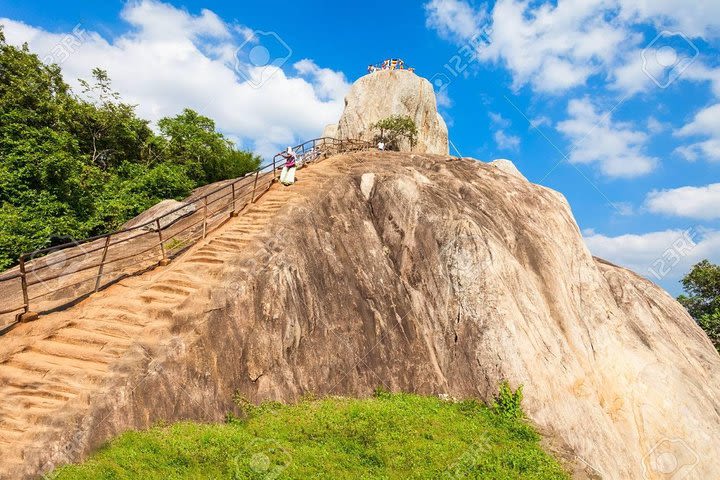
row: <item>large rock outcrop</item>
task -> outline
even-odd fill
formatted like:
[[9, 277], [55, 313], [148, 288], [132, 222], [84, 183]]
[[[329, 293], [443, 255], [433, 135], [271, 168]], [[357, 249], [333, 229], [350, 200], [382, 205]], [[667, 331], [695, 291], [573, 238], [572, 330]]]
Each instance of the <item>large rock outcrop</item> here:
[[[411, 148], [408, 141], [400, 145], [402, 151], [412, 151], [417, 153], [448, 154], [448, 132], [446, 124], [438, 112], [435, 94], [429, 81], [407, 70], [383, 70], [363, 76], [354, 83], [345, 99], [345, 108], [335, 131], [339, 139], [360, 139], [372, 141], [377, 133], [371, 126], [378, 121], [393, 115], [408, 116], [413, 119], [418, 129], [417, 143]], [[332, 127], [326, 127], [325, 132], [332, 132]]]
[[[95, 393], [67, 403], [47, 420], [35, 419], [44, 429], [4, 447], [5, 466], [22, 451], [24, 468], [35, 471], [50, 464], [79, 458], [120, 431], [178, 419], [222, 420], [236, 392], [253, 401], [269, 400], [294, 401], [304, 394], [369, 395], [375, 387], [491, 400], [503, 378], [524, 387], [526, 412], [579, 478], [625, 479], [718, 479], [720, 468], [720, 356], [686, 311], [659, 287], [629, 271], [590, 256], [564, 196], [516, 176], [506, 161], [490, 165], [466, 159], [384, 152], [338, 156], [299, 172], [297, 186], [271, 189], [248, 214], [230, 222], [155, 278], [126, 280], [73, 308], [12, 331], [0, 344], [14, 343], [15, 354], [0, 351], [0, 358], [18, 370], [17, 356], [40, 351], [44, 339], [73, 338], [87, 321], [96, 326], [101, 315], [105, 341], [112, 342], [110, 324], [132, 327], [134, 337], [122, 346], [105, 347], [103, 352], [123, 351]], [[0, 420], [14, 390], [1, 389]], [[36, 388], [50, 376], [38, 376]], [[141, 305], [155, 306], [146, 314]]]

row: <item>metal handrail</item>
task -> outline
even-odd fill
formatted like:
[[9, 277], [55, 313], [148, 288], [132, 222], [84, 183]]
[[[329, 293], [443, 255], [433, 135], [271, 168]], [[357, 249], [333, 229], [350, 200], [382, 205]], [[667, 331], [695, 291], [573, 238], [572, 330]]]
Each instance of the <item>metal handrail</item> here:
[[[191, 214], [185, 215], [162, 226], [162, 220], [186, 208], [186, 203], [144, 223], [112, 232], [22, 254], [19, 259], [19, 271], [0, 274], [0, 283], [19, 279], [24, 303], [14, 308], [3, 305], [0, 315], [22, 310], [15, 321], [23, 321], [23, 315], [32, 315], [34, 319], [38, 315], [31, 312], [31, 302], [69, 288], [95, 279], [93, 293], [102, 288], [102, 277], [109, 275], [104, 269], [108, 265], [142, 255], [159, 248], [162, 256], [157, 264], [164, 265], [170, 262], [167, 245], [170, 241], [178, 239], [180, 235], [189, 231], [189, 238], [183, 240], [183, 248], [193, 244], [224, 223], [222, 221], [209, 230], [209, 220], [217, 217], [230, 207], [230, 216], [235, 216], [265, 193], [277, 180], [277, 170], [283, 166], [282, 153], [277, 154], [270, 160], [258, 166], [254, 171], [192, 199], [191, 203], [196, 207]], [[299, 155], [299, 168], [322, 156], [326, 157], [338, 153], [372, 148], [369, 142], [351, 139], [341, 140], [331, 137], [319, 137], [293, 147]], [[145, 235], [157, 235], [157, 241], [150, 247], [126, 256], [108, 259], [108, 252], [111, 247], [128, 243]], [[32, 297], [28, 293], [30, 287], [96, 268], [98, 272], [79, 282], [64, 284], [48, 292]], [[41, 263], [41, 259], [52, 253], [89, 244], [94, 242], [99, 244], [67, 257], [47, 260]], [[162, 235], [177, 223], [200, 212], [202, 207], [201, 217], [168, 236]], [[42, 276], [38, 273], [62, 263], [74, 263], [72, 270], [65, 269], [57, 275]], [[78, 259], [96, 251], [101, 258], [99, 263], [82, 264]], [[258, 192], [258, 179], [267, 174], [272, 174], [268, 185], [262, 192]], [[222, 200], [222, 206], [216, 209], [208, 207]], [[92, 292], [88, 292], [68, 301], [72, 302]], [[193, 228], [199, 229], [202, 223], [202, 232], [191, 233]], [[145, 231], [131, 236], [126, 235], [141, 230]], [[133, 262], [132, 266], [138, 265], [141, 260]], [[316, 153], [308, 160], [308, 153]], [[210, 198], [224, 191], [228, 190], [215, 198]], [[242, 191], [246, 186], [248, 191]]]

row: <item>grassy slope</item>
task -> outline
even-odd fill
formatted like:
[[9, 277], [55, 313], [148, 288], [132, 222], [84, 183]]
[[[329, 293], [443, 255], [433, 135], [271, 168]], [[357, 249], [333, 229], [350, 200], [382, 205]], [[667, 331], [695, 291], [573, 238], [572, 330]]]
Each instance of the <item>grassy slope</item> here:
[[568, 478], [556, 461], [542, 451], [537, 434], [524, 422], [500, 417], [486, 407], [475, 402], [448, 403], [436, 398], [402, 394], [385, 395], [365, 400], [337, 398], [303, 402], [290, 406], [268, 404], [252, 409], [247, 420], [231, 420], [228, 424], [210, 425], [184, 423], [154, 428], [145, 432], [128, 432], [112, 442], [83, 464], [61, 468], [50, 477], [60, 479], [238, 479], [332, 478], [341, 479], [475, 478], [490, 479], [559, 479]]

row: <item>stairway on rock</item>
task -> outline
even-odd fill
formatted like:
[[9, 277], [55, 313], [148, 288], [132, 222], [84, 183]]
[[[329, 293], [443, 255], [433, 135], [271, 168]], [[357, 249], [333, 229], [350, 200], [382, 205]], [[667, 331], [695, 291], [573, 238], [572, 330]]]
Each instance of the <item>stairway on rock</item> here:
[[0, 445], [3, 455], [0, 479], [23, 463], [23, 451], [27, 448], [38, 448], [37, 440], [58, 412], [87, 407], [92, 397], [102, 391], [103, 382], [114, 374], [113, 368], [128, 350], [144, 342], [161, 341], [173, 316], [185, 302], [193, 302], [214, 286], [219, 288], [217, 274], [225, 262], [233, 261], [240, 253], [246, 253], [252, 242], [284, 208], [320, 189], [329, 172], [327, 168], [311, 165], [300, 170], [298, 183], [289, 187], [276, 184], [237, 217], [231, 219], [167, 266], [122, 281], [65, 310], [43, 316], [34, 323], [20, 325], [0, 339]]

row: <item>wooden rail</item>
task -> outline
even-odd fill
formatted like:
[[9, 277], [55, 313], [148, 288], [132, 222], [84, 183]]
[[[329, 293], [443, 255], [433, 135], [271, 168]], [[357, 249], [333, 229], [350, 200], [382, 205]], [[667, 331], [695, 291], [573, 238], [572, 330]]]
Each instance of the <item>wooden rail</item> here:
[[[10, 297], [0, 305], [0, 316], [17, 312], [15, 323], [36, 320], [39, 312], [55, 309], [74, 302], [109, 285], [122, 278], [145, 271], [159, 265], [167, 265], [173, 258], [220, 226], [230, 217], [236, 216], [249, 205], [253, 203], [278, 180], [277, 170], [283, 163], [280, 153], [261, 165], [253, 172], [219, 187], [171, 211], [137, 226], [24, 254], [19, 257], [19, 269], [0, 276], [0, 285], [16, 282], [21, 294], [14, 305]], [[308, 141], [293, 148], [298, 155], [298, 169], [306, 164], [337, 153], [372, 148], [370, 142], [323, 137]], [[116, 264], [119, 277], [102, 283], [104, 279], [113, 273], [106, 270]], [[31, 293], [34, 287], [43, 287], [44, 291], [36, 296]], [[78, 275], [84, 272], [93, 272], [91, 276], [78, 280]], [[82, 291], [69, 291], [85, 284], [91, 286]], [[48, 304], [61, 301], [63, 305], [43, 306], [41, 300]], [[0, 336], [13, 324], [0, 327]], [[99, 262], [92, 261], [93, 254], [99, 257]], [[122, 253], [117, 256], [111, 256], [116, 250]], [[136, 252], [132, 247], [142, 247]]]

